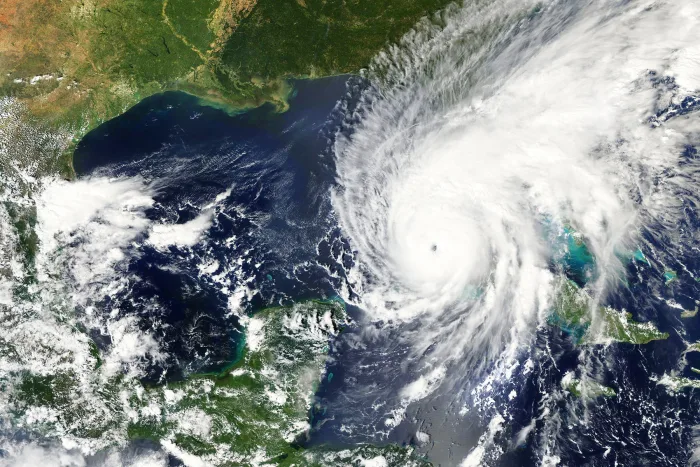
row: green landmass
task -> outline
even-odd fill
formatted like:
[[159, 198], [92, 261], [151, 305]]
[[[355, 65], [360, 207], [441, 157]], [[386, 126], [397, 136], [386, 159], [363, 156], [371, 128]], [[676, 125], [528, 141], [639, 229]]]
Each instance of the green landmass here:
[[95, 391], [86, 391], [78, 375], [68, 371], [44, 374], [23, 373], [16, 376], [10, 404], [18, 417], [18, 428], [43, 435], [76, 440], [89, 445], [90, 440], [98, 440], [105, 446], [122, 444], [127, 440], [147, 439], [161, 444], [165, 450], [182, 459], [196, 459], [209, 465], [343, 466], [356, 465], [381, 457], [391, 465], [429, 465], [407, 447], [362, 445], [349, 449], [313, 448], [307, 449], [300, 447], [310, 429], [309, 416], [315, 391], [324, 374], [329, 342], [341, 331], [346, 322], [344, 305], [337, 301], [309, 301], [292, 306], [266, 309], [254, 315], [247, 323], [246, 348], [242, 357], [235, 365], [218, 374], [194, 374], [182, 381], [149, 387], [125, 378], [123, 374], [107, 377], [99, 372], [102, 363], [98, 355], [92, 363]]
[[616, 310], [610, 307], [600, 306], [596, 308], [597, 314], [594, 318], [591, 303], [591, 298], [585, 289], [579, 288], [572, 280], [561, 278], [553, 309], [548, 319], [549, 323], [560, 328], [573, 337], [578, 344], [591, 344], [613, 342], [636, 344], [645, 344], [655, 340], [661, 340], [669, 337], [669, 333], [661, 332], [650, 322], [642, 323], [634, 321], [630, 313]]
[[149, 407], [159, 407], [157, 416], [139, 417], [137, 422], [129, 425], [129, 433], [132, 438], [148, 437], [160, 442], [164, 439], [190, 454], [196, 455], [211, 463], [236, 462], [261, 456], [268, 460], [289, 455], [297, 450], [290, 444], [306, 433], [311, 399], [324, 370], [328, 340], [339, 332], [345, 318], [342, 304], [336, 303], [310, 302], [296, 307], [267, 309], [255, 315], [248, 324], [248, 345], [241, 361], [223, 375], [195, 375], [182, 382], [149, 389], [133, 400], [132, 407], [140, 413], [150, 413]]
[[36, 209], [33, 205], [25, 207], [9, 201], [5, 201], [5, 211], [8, 215], [10, 223], [18, 237], [15, 246], [15, 252], [22, 260], [25, 270], [33, 272], [34, 268], [34, 262], [37, 252], [39, 246], [38, 237], [35, 230], [36, 222]]
[[[147, 96], [169, 90], [180, 90], [202, 98], [205, 102], [232, 110], [253, 107], [268, 101], [283, 110], [290, 90], [285, 79], [292, 77], [316, 77], [359, 72], [384, 47], [397, 41], [422, 18], [450, 4], [449, 0], [18, 0], [5, 0], [0, 7], [0, 98], [11, 97], [24, 106], [21, 119], [40, 132], [59, 135], [63, 148], [53, 168], [70, 178], [72, 149], [83, 135], [103, 122], [117, 116]], [[35, 160], [56, 158], [39, 151], [34, 154]]]
[[[37, 248], [35, 195], [46, 175], [73, 178], [72, 154], [76, 144], [88, 132], [151, 95], [172, 90], [186, 92], [230, 113], [268, 103], [283, 112], [290, 94], [288, 78], [317, 77], [360, 72], [381, 49], [398, 40], [421, 19], [450, 4], [448, 0], [4, 0], [0, 7], [0, 223], [11, 228], [0, 232], [0, 344], [0, 405], [10, 430], [75, 444], [91, 452], [143, 439], [154, 440], [178, 457], [193, 456], [213, 465], [361, 465], [386, 461], [390, 465], [425, 465], [408, 447], [363, 445], [341, 450], [319, 447], [307, 449], [299, 447], [309, 428], [309, 411], [316, 386], [323, 376], [329, 340], [338, 333], [346, 317], [341, 304], [314, 302], [260, 311], [248, 325], [264, 335], [248, 334], [248, 347], [240, 361], [218, 374], [193, 375], [180, 382], [146, 388], [124, 363], [109, 358], [77, 323], [76, 312], [60, 285], [35, 280]], [[18, 284], [5, 296], [4, 283]]]
[[680, 315], [681, 318], [689, 318], [694, 317], [697, 315], [698, 311], [698, 307], [697, 304], [693, 310], [683, 310]]
[[700, 388], [700, 379], [693, 379], [686, 377], [682, 376], [670, 375], [666, 374], [657, 381], [657, 384], [663, 385], [667, 387], [670, 391], [675, 392], [679, 392], [685, 388], [691, 388], [695, 389]]
[[[607, 306], [594, 306], [593, 301], [585, 286], [594, 275], [595, 258], [587, 246], [584, 237], [569, 225], [564, 225], [563, 233], [554, 238], [555, 260], [561, 264], [566, 275], [562, 274], [558, 280], [552, 309], [547, 319], [548, 323], [559, 328], [572, 337], [577, 344], [593, 344], [615, 342], [635, 344], [645, 344], [655, 340], [666, 339], [670, 335], [661, 332], [651, 323], [642, 323], [634, 321], [631, 314], [625, 311], [619, 311]], [[618, 254], [620, 256], [649, 264], [643, 253], [638, 248], [632, 255]]]
[[[657, 384], [666, 386], [671, 392], [679, 392], [686, 388], [696, 389], [700, 387], [700, 379], [695, 379], [677, 375], [673, 372], [670, 374], [664, 374], [661, 378], [657, 380]], [[700, 352], [700, 342], [697, 342], [688, 344], [684, 353], [695, 352]], [[690, 371], [696, 374], [700, 374], [700, 369], [691, 366]]]
[[553, 309], [548, 318], [549, 324], [559, 327], [574, 338], [578, 343], [582, 343], [588, 331], [591, 321], [590, 305], [589, 304], [590, 298], [586, 292], [578, 287], [573, 281], [561, 278]]
[[582, 380], [573, 377], [573, 374], [569, 373], [563, 378], [562, 383], [564, 387], [569, 393], [575, 397], [579, 397], [594, 398], [602, 396], [605, 397], [616, 397], [616, 391], [612, 388], [603, 385], [589, 378]]
[[631, 313], [618, 311], [608, 307], [602, 307], [602, 311], [604, 322], [604, 338], [612, 339], [612, 341], [636, 344], [645, 344], [655, 340], [661, 340], [669, 338], [669, 334], [665, 332], [660, 332], [651, 322], [641, 323], [633, 320]]

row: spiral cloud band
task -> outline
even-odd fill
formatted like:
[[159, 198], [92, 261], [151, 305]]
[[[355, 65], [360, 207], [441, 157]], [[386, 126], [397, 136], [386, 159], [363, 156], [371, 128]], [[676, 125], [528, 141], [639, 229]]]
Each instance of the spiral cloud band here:
[[620, 265], [615, 250], [634, 241], [636, 233], [649, 221], [671, 226], [679, 212], [674, 200], [676, 190], [698, 183], [690, 176], [695, 164], [680, 165], [682, 150], [698, 138], [698, 119], [664, 119], [659, 110], [675, 108], [700, 87], [700, 4], [688, 1], [515, 2], [506, 1], [477, 2], [421, 25], [399, 45], [378, 58], [367, 74], [372, 85], [352, 114], [350, 135], [337, 141], [336, 156], [339, 186], [332, 195], [334, 210], [357, 258], [351, 284], [362, 308], [375, 320], [419, 321], [424, 329], [413, 343], [418, 352], [473, 367], [519, 353], [545, 318], [556, 291], [556, 272], [551, 266], [552, 248], [546, 231], [570, 226], [584, 238], [596, 259], [596, 281], [590, 286], [598, 300], [605, 295]]

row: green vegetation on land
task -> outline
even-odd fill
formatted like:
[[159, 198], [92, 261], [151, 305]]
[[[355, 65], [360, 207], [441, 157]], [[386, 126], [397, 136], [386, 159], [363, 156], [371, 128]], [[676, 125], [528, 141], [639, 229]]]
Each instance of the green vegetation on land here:
[[577, 343], [582, 343], [586, 335], [591, 322], [591, 317], [589, 300], [589, 296], [572, 281], [567, 279], [562, 278], [560, 282], [558, 292], [555, 298], [554, 308], [548, 319], [549, 324], [559, 327], [574, 338]]
[[17, 237], [16, 248], [16, 253], [22, 258], [26, 271], [34, 271], [34, 262], [38, 248], [38, 237], [35, 230], [36, 222], [36, 208], [33, 206], [24, 207], [6, 200], [5, 208], [12, 226]]
[[670, 391], [675, 392], [679, 392], [685, 388], [689, 388], [696, 389], [700, 388], [700, 379], [693, 379], [686, 377], [682, 376], [670, 375], [666, 374], [657, 381], [657, 384], [663, 385], [667, 387]]
[[137, 412], [152, 414], [154, 406], [158, 408], [157, 414], [138, 418], [139, 425], [130, 429], [130, 434], [157, 433], [157, 441], [167, 439], [179, 448], [215, 464], [224, 460], [251, 459], [260, 454], [267, 460], [286, 454], [293, 449], [290, 443], [306, 432], [308, 414], [314, 390], [321, 378], [325, 363], [328, 340], [339, 332], [344, 319], [343, 304], [335, 303], [310, 302], [289, 308], [275, 308], [264, 310], [252, 318], [248, 326], [248, 346], [241, 361], [224, 375], [195, 375], [182, 382], [149, 389], [131, 402]]
[[664, 332], [660, 332], [651, 322], [641, 323], [633, 321], [631, 313], [618, 311], [608, 307], [603, 307], [602, 310], [604, 322], [604, 336], [614, 341], [635, 344], [645, 344], [655, 340], [661, 340], [669, 338], [669, 334]]
[[616, 391], [612, 388], [603, 385], [593, 380], [587, 379], [584, 381], [572, 377], [570, 378], [565, 378], [563, 382], [565, 383], [565, 388], [569, 393], [575, 397], [580, 397], [584, 396], [590, 398], [595, 398], [600, 396], [607, 397], [616, 397]]
[[420, 18], [434, 12], [451, 2], [444, 0], [348, 0], [258, 0], [250, 14], [242, 20], [228, 40], [222, 55], [222, 72], [232, 72], [245, 81], [256, 78], [269, 79], [284, 76], [321, 76], [331, 74], [355, 72], [368, 65], [375, 54], [388, 44], [395, 42], [415, 25]]
[[634, 321], [630, 313], [623, 311], [618, 311], [610, 307], [600, 306], [596, 308], [597, 313], [594, 318], [591, 298], [585, 290], [578, 287], [573, 281], [562, 278], [560, 283], [552, 312], [548, 319], [549, 323], [560, 328], [573, 337], [580, 344], [592, 344], [610, 342], [617, 342], [635, 344], [645, 344], [655, 340], [661, 340], [669, 337], [669, 333], [661, 332], [651, 323], [642, 323]]
[[[69, 442], [94, 450], [121, 445], [129, 439], [153, 439], [178, 456], [194, 455], [216, 465], [247, 465], [264, 461], [272, 465], [360, 465], [380, 458], [392, 465], [422, 465], [409, 448], [361, 446], [337, 451], [321, 448], [301, 449], [295, 442], [305, 437], [313, 394], [324, 370], [329, 339], [336, 335], [345, 318], [341, 304], [310, 302], [293, 307], [264, 310], [250, 320], [249, 330], [260, 324], [263, 337], [248, 336], [249, 347], [238, 363], [216, 375], [194, 375], [182, 382], [146, 388], [138, 380], [138, 368], [98, 348], [83, 329], [77, 328], [73, 303], [60, 291], [38, 282], [34, 277], [37, 249], [35, 194], [45, 176], [73, 177], [72, 150], [87, 132], [153, 94], [176, 89], [201, 98], [206, 103], [233, 111], [269, 103], [283, 111], [290, 92], [286, 79], [354, 73], [369, 65], [373, 56], [412, 28], [422, 16], [430, 15], [451, 2], [445, 0], [7, 0], [0, 2], [0, 154], [0, 215], [10, 231], [0, 232], [0, 280], [15, 283], [21, 272], [22, 292], [12, 291], [11, 301], [0, 301], [0, 320], [6, 333], [0, 338], [0, 362], [6, 370], [0, 376], [0, 404], [12, 429]], [[4, 290], [0, 288], [0, 300], [8, 300]]]
[[[182, 381], [146, 388], [134, 380], [127, 380], [121, 374], [110, 377], [101, 372], [100, 358], [96, 358], [94, 385], [98, 386], [91, 396], [102, 399], [100, 403], [84, 397], [85, 389], [80, 387], [79, 380], [70, 372], [42, 375], [27, 373], [19, 375], [10, 403], [19, 416], [21, 428], [45, 435], [59, 435], [75, 439], [121, 442], [127, 439], [148, 439], [158, 443], [177, 457], [192, 459], [193, 455], [208, 465], [226, 465], [329, 466], [359, 465], [381, 456], [391, 465], [429, 465], [414, 455], [412, 448], [393, 446], [382, 447], [363, 445], [350, 449], [336, 450], [323, 447], [301, 448], [298, 443], [304, 440], [310, 428], [309, 417], [314, 393], [324, 374], [329, 342], [340, 332], [346, 321], [344, 306], [340, 301], [309, 301], [289, 307], [271, 308], [261, 311], [248, 320], [246, 350], [236, 365], [219, 374], [192, 375]], [[101, 413], [93, 407], [109, 408], [109, 413]]]
[[0, 8], [0, 96], [17, 98], [28, 110], [27, 116], [32, 124], [72, 136], [66, 142], [63, 169], [65, 175], [70, 176], [70, 151], [83, 135], [101, 123], [118, 115], [147, 96], [169, 90], [185, 91], [215, 105], [232, 108], [247, 108], [269, 101], [283, 110], [289, 90], [284, 80], [291, 77], [315, 77], [357, 72], [368, 65], [375, 54], [410, 30], [420, 18], [433, 13], [451, 3], [446, 0], [87, 0], [42, 1], [38, 0], [7, 0]]

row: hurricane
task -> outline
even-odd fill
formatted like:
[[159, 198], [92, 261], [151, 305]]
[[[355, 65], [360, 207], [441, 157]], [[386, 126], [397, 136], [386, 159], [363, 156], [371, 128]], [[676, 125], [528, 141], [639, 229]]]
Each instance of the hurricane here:
[[[156, 26], [169, 28], [148, 53], [149, 65], [166, 63], [185, 49], [206, 62], [163, 93], [114, 83], [111, 94], [137, 93], [139, 102], [77, 138], [69, 129], [38, 125], [28, 101], [14, 95], [0, 98], [0, 465], [90, 466], [95, 465], [507, 466], [700, 465], [700, 249], [700, 117], [700, 2], [686, 0], [472, 0], [429, 7], [430, 14], [401, 26], [400, 40], [374, 46], [361, 70], [349, 74], [311, 67], [307, 78], [244, 79], [228, 67], [205, 73], [218, 60], [240, 60], [221, 37], [174, 44], [217, 20], [176, 22], [181, 3], [156, 7]], [[89, 97], [83, 83], [57, 75], [9, 76], [15, 89], [32, 89], [31, 100], [54, 87]], [[253, 3], [241, 10], [240, 26], [223, 28], [233, 42], [266, 26]], [[89, 21], [109, 13], [86, 5], [71, 11], [71, 21]], [[196, 10], [203, 18], [226, 16], [236, 2], [222, 2], [222, 11]], [[289, 2], [301, 16], [320, 11], [314, 2]], [[381, 25], [419, 13], [395, 7]], [[70, 146], [74, 179], [58, 176]], [[252, 53], [243, 62], [266, 70], [268, 58]], [[227, 108], [224, 99], [245, 94], [244, 108]], [[222, 83], [218, 91], [195, 96], [210, 80]], [[337, 39], [334, 20], [319, 28]], [[277, 18], [276, 7], [259, 13]], [[106, 72], [94, 63], [86, 73]], [[349, 52], [343, 62], [360, 63]]]
[[[476, 2], [452, 9], [420, 25], [398, 45], [379, 55], [366, 75], [372, 84], [346, 116], [348, 135], [338, 139], [335, 146], [338, 186], [332, 190], [332, 208], [356, 258], [354, 269], [349, 273], [351, 294], [372, 320], [400, 329], [396, 338], [406, 342], [418, 366], [423, 390], [413, 397], [415, 386], [405, 386], [403, 399], [411, 403], [436, 391], [451, 392], [500, 380], [535, 353], [537, 333], [545, 324], [561, 290], [557, 235], [568, 228], [584, 239], [595, 261], [586, 277], [594, 329], [603, 319], [596, 309], [622, 287], [625, 268], [619, 252], [643, 245], [650, 234], [676, 252], [693, 248], [694, 234], [683, 235], [683, 222], [697, 206], [697, 161], [687, 151], [697, 144], [699, 121], [689, 115], [696, 104], [700, 77], [700, 5], [692, 2], [568, 2]], [[480, 465], [480, 454], [475, 452], [463, 465]]]

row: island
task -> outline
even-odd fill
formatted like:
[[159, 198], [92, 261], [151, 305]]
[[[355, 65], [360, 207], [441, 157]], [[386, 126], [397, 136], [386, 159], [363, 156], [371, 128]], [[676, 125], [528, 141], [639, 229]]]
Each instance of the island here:
[[655, 340], [667, 339], [669, 334], [658, 330], [651, 322], [642, 323], [634, 321], [631, 314], [625, 311], [619, 311], [607, 306], [599, 306], [595, 308], [596, 315], [593, 314], [592, 299], [587, 291], [568, 278], [561, 278], [557, 288], [558, 292], [556, 297], [554, 306], [548, 320], [550, 324], [559, 327], [574, 338], [578, 344], [602, 344], [615, 342], [633, 344], [645, 344]]
[[567, 372], [562, 379], [562, 387], [574, 397], [585, 397], [591, 399], [601, 396], [606, 397], [614, 397], [617, 395], [615, 389], [603, 385], [594, 380], [587, 378], [582, 380], [575, 377], [573, 372]]

